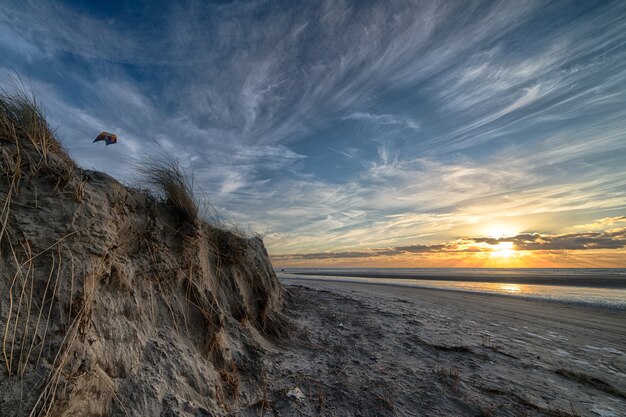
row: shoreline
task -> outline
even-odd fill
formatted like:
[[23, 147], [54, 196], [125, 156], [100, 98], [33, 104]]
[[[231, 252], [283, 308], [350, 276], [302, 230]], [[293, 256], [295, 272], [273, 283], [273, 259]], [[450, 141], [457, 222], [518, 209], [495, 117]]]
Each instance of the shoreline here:
[[[460, 301], [479, 304], [489, 301], [491, 306], [508, 307], [512, 309], [533, 305], [534, 307], [524, 307], [524, 310], [539, 309], [570, 311], [574, 311], [579, 314], [588, 314], [597, 315], [602, 318], [613, 317], [619, 320], [623, 320], [624, 328], [626, 328], [626, 311], [620, 309], [604, 308], [595, 305], [571, 303], [550, 299], [529, 298], [522, 296], [513, 296], [498, 294], [466, 291], [462, 290], [400, 285], [388, 282], [361, 282], [307, 278], [287, 277], [279, 275], [280, 281], [286, 285], [301, 285], [319, 289], [331, 289], [342, 293], [353, 294], [358, 292], [366, 294], [372, 298], [391, 295], [408, 299], [419, 296], [425, 296], [431, 299], [441, 299], [450, 302], [456, 302]], [[626, 346], [626, 332], [623, 336], [624, 346]]]
[[331, 272], [323, 271], [276, 271], [282, 274], [314, 276], [390, 279], [425, 280], [471, 282], [538, 285], [568, 286], [588, 288], [626, 289], [626, 276], [618, 277], [602, 276], [594, 278], [579, 275], [539, 276], [527, 274], [497, 274], [472, 275], [432, 274], [426, 275], [411, 273], [389, 272], [374, 272], [337, 270]]
[[[420, 285], [419, 280], [414, 280], [415, 283], [394, 282], [396, 278], [392, 279], [381, 279], [378, 281], [356, 281], [360, 279], [379, 279], [371, 277], [359, 277], [332, 275], [320, 275], [296, 274], [280, 272], [276, 274], [282, 280], [286, 279], [316, 282], [343, 283], [350, 283], [377, 286], [386, 286], [397, 287], [430, 291], [438, 291], [453, 292], [478, 296], [493, 297], [497, 297], [509, 300], [511, 299], [544, 303], [567, 306], [573, 306], [598, 311], [607, 311], [626, 312], [626, 300], [623, 304], [605, 303], [600, 303], [590, 300], [561, 299], [536, 296], [529, 294], [518, 294], [490, 292], [471, 289], [448, 287], [435, 287], [428, 285]], [[622, 290], [613, 288], [601, 288], [609, 291], [614, 290]], [[482, 281], [469, 281], [473, 283], [482, 283]], [[579, 290], [585, 287], [571, 287]], [[568, 286], [561, 286], [565, 288]]]

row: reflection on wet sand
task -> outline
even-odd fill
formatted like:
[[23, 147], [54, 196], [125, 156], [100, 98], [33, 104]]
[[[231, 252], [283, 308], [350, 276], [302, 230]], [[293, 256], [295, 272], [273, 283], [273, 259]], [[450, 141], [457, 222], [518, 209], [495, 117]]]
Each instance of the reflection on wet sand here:
[[500, 287], [503, 291], [510, 293], [520, 293], [524, 290], [523, 289], [521, 285], [511, 284], [501, 284]]
[[343, 276], [298, 275], [297, 273], [279, 273], [278, 276], [284, 278], [291, 278], [296, 277], [303, 279], [322, 281], [359, 282], [364, 283], [393, 285], [461, 291], [479, 293], [511, 296], [534, 299], [548, 300], [622, 310], [626, 310], [626, 290], [622, 289], [600, 288], [569, 286], [518, 284], [502, 282], [482, 282], [402, 279], [396, 278], [349, 277]]

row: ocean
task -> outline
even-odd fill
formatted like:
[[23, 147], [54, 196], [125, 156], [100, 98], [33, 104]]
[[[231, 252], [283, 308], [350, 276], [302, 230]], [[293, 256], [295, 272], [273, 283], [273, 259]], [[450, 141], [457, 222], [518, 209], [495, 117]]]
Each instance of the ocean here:
[[555, 302], [616, 310], [626, 310], [626, 269], [593, 269], [571, 268], [548, 269], [544, 268], [522, 269], [480, 268], [374, 268], [367, 269], [358, 268], [287, 268], [277, 270], [278, 275], [285, 278], [296, 277], [307, 279], [385, 284], [500, 295]]

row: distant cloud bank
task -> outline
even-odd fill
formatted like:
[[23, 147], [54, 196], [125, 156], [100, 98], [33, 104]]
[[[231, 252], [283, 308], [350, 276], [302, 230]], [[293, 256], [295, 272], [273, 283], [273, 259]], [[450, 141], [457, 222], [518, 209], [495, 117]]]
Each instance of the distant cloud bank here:
[[514, 236], [497, 238], [481, 237], [465, 237], [442, 244], [422, 244], [355, 251], [308, 253], [280, 255], [275, 255], [271, 258], [277, 261], [307, 259], [314, 260], [326, 259], [367, 258], [422, 253], [461, 252], [492, 252], [500, 250], [499, 245], [503, 243], [513, 243], [512, 250], [521, 251], [577, 250], [618, 249], [626, 247], [626, 228], [597, 232], [572, 233], [559, 235], [551, 235], [536, 233], [524, 233]]

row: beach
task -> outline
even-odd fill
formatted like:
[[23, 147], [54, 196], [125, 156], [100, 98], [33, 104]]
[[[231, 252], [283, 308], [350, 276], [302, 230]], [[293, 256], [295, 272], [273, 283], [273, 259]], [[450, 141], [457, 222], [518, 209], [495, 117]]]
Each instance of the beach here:
[[528, 285], [541, 285], [572, 286], [590, 288], [619, 289], [626, 289], [626, 270], [613, 268], [370, 268], [366, 269], [352, 268], [344, 268], [312, 269], [297, 268], [288, 270], [292, 274], [319, 277], [348, 277], [366, 279], [372, 278], [381, 279], [392, 279], [419, 282], [434, 280], [442, 282], [455, 282], [506, 283]]
[[[354, 282], [323, 281], [295, 275], [278, 274], [288, 293], [285, 313], [291, 321], [289, 335], [277, 347], [268, 347], [269, 353], [265, 363], [265, 391], [258, 395], [267, 400], [263, 411], [272, 416], [270, 409], [279, 415], [374, 416], [378, 415], [437, 416], [519, 415], [574, 416], [626, 416], [626, 313], [622, 311], [523, 299], [505, 296]], [[258, 402], [244, 415], [259, 415]], [[295, 387], [303, 394], [300, 399], [295, 398]]]

